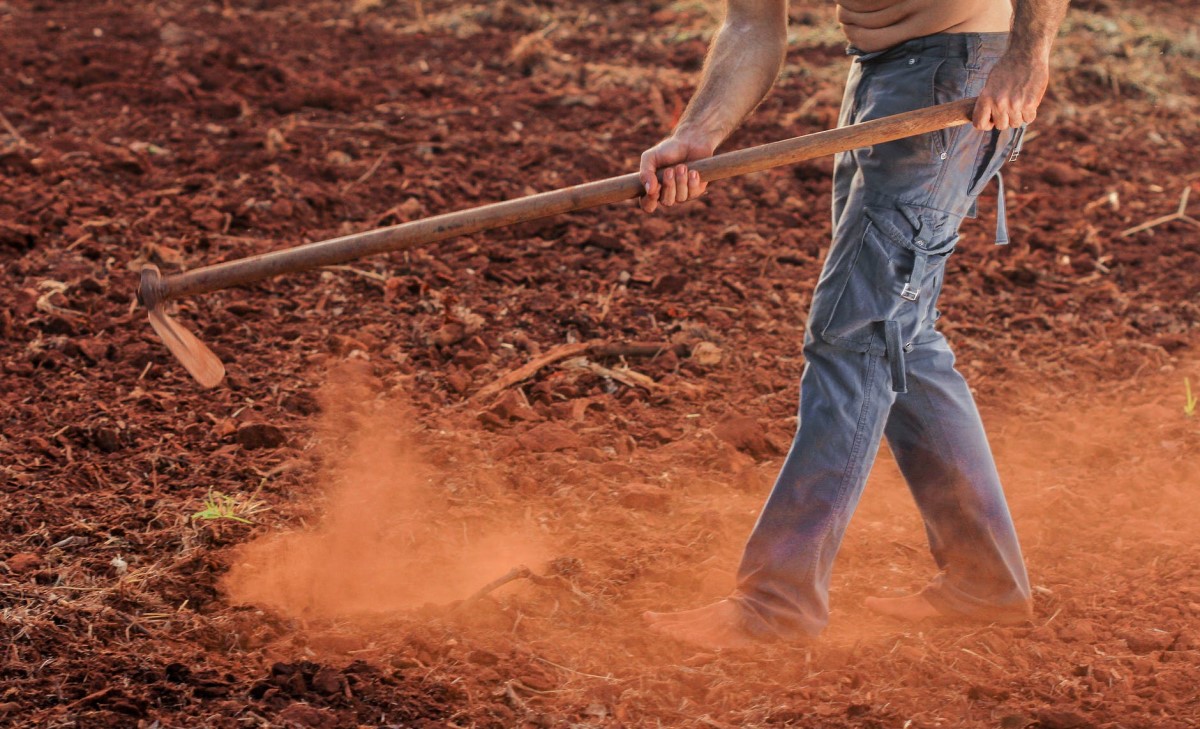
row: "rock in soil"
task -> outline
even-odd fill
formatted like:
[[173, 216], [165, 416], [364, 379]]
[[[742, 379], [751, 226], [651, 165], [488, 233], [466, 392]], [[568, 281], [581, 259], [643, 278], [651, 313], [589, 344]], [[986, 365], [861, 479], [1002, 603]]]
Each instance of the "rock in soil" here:
[[558, 422], [548, 422], [539, 425], [517, 437], [520, 446], [535, 453], [544, 453], [578, 448], [582, 446], [584, 442], [577, 434]]
[[244, 449], [251, 450], [276, 448], [286, 443], [286, 436], [283, 430], [276, 426], [264, 423], [253, 423], [240, 426], [237, 430], [235, 437], [237, 441]]
[[752, 417], [738, 417], [734, 416], [723, 421], [713, 429], [713, 433], [719, 438], [727, 443], [759, 460], [778, 454], [776, 449], [768, 438], [767, 431], [759, 421]]
[[37, 554], [25, 552], [16, 554], [6, 559], [4, 563], [12, 574], [22, 574], [40, 569], [45, 563], [44, 559]]

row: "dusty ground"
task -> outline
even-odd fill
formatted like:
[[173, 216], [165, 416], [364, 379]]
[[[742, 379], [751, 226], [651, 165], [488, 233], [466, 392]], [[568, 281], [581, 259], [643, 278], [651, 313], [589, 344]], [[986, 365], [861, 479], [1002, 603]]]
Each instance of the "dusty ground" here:
[[[1008, 171], [1013, 246], [990, 245], [992, 200], [966, 230], [941, 307], [963, 369], [978, 390], [1036, 587], [1036, 620], [1022, 627], [901, 626], [865, 614], [863, 596], [918, 587], [932, 571], [919, 520], [890, 459], [883, 456], [836, 565], [831, 629], [813, 645], [765, 647], [758, 655], [714, 655], [651, 639], [636, 618], [646, 608], [690, 607], [726, 592], [739, 550], [792, 433], [804, 314], [828, 233], [828, 160], [721, 184], [701, 203], [649, 219], [622, 205], [180, 302], [175, 312], [222, 355], [231, 373], [221, 389], [200, 391], [158, 343], [132, 300], [137, 268], [151, 260], [169, 272], [628, 171], [676, 117], [702, 58], [715, 3], [298, 1], [213, 4], [77, 2], [0, 2], [0, 313], [0, 724], [55, 727], [480, 726], [1188, 727], [1200, 723], [1200, 538], [1196, 533], [1200, 418], [1185, 415], [1185, 377], [1200, 395], [1200, 228], [1181, 220], [1126, 236], [1122, 231], [1175, 210], [1187, 188], [1200, 218], [1200, 43], [1188, 3], [1089, 0], [1071, 10], [1049, 98], [1021, 159]], [[729, 144], [730, 148], [822, 129], [832, 122], [845, 57], [828, 8], [794, 9], [788, 68], [773, 96]], [[573, 341], [596, 345], [490, 398], [483, 389], [518, 367]], [[612, 351], [633, 341], [675, 345], [654, 358]], [[535, 573], [468, 599], [521, 563]]]

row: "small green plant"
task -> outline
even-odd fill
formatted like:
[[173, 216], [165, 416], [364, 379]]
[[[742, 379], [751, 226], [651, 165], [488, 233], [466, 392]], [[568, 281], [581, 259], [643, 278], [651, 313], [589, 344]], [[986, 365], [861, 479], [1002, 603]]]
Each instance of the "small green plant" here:
[[1185, 385], [1186, 399], [1184, 409], [1185, 414], [1189, 417], [1194, 417], [1197, 411], [1197, 407], [1200, 402], [1200, 398], [1194, 395], [1190, 383], [1190, 378], [1185, 377]]
[[269, 508], [266, 503], [257, 499], [258, 489], [249, 497], [243, 500], [235, 496], [216, 491], [210, 489], [205, 499], [203, 509], [191, 515], [191, 521], [230, 520], [247, 524], [255, 524], [248, 517], [265, 510]]

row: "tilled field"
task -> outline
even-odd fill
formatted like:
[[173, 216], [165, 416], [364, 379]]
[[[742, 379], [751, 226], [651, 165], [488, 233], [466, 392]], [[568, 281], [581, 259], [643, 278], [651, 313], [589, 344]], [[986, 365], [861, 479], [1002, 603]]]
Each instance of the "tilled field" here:
[[[624, 204], [186, 300], [172, 311], [220, 354], [230, 373], [220, 389], [201, 391], [156, 340], [134, 298], [137, 271], [148, 261], [169, 272], [632, 171], [641, 151], [668, 131], [690, 93], [713, 25], [715, 3], [390, 0], [114, 3], [0, 1], [0, 358], [0, 724], [49, 727], [452, 726], [1190, 727], [1200, 723], [1199, 415], [1188, 417], [1185, 381], [1200, 396], [1200, 48], [1189, 3], [1087, 0], [1069, 15], [1049, 97], [1020, 159], [1006, 170], [1013, 246], [991, 246], [993, 195], [966, 227], [941, 304], [946, 329], [983, 406], [1035, 585], [1036, 619], [1024, 626], [898, 625], [862, 610], [864, 596], [919, 587], [932, 573], [920, 520], [889, 457], [881, 459], [836, 568], [831, 629], [813, 644], [764, 646], [756, 655], [704, 653], [657, 639], [641, 627], [642, 610], [692, 607], [727, 592], [741, 546], [792, 435], [805, 312], [828, 237], [828, 159], [726, 182], [695, 204], [649, 217]], [[823, 129], [833, 123], [846, 61], [830, 8], [793, 8], [789, 63], [774, 93], [728, 145], [729, 149]], [[1177, 209], [1193, 216], [1126, 233]]]

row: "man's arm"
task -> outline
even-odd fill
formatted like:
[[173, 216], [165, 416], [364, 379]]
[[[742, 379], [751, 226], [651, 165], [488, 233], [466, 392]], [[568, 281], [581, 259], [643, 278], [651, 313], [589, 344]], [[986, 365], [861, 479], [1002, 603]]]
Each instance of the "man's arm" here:
[[[697, 172], [688, 170], [686, 163], [711, 156], [717, 147], [760, 102], [772, 86], [786, 55], [787, 0], [727, 0], [725, 20], [712, 43], [699, 86], [672, 135], [642, 155], [640, 174], [647, 191], [641, 206], [648, 212], [653, 212], [659, 204], [670, 206], [702, 195], [707, 186]], [[658, 169], [663, 169], [661, 186], [656, 176]]]
[[1014, 0], [1014, 20], [1008, 49], [992, 71], [975, 107], [973, 118], [974, 126], [981, 131], [1016, 127], [1033, 122], [1049, 81], [1049, 65], [1051, 48], [1067, 9], [1070, 0]]

